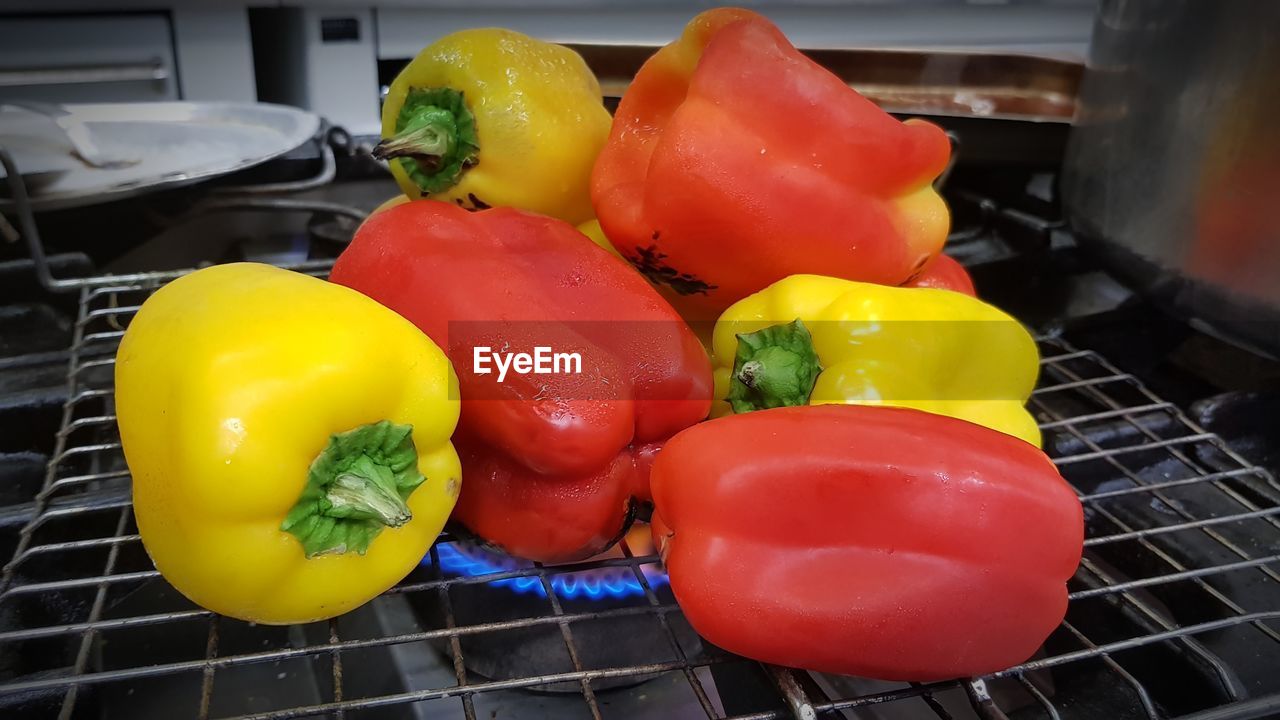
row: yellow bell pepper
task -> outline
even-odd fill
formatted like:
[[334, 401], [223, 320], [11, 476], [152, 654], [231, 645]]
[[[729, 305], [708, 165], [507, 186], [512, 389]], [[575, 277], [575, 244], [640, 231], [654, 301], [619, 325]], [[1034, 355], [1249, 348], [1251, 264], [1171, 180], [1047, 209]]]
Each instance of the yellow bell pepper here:
[[374, 215], [410, 201], [411, 198], [402, 194], [389, 198], [380, 204], [369, 213], [370, 217]]
[[577, 52], [504, 29], [475, 29], [451, 33], [427, 47], [403, 69], [390, 86], [382, 110], [382, 141], [373, 154], [390, 162], [391, 171], [409, 198], [428, 196], [474, 209], [503, 205], [534, 211], [576, 224], [593, 217], [588, 185], [594, 163], [612, 124], [597, 80]]
[[622, 258], [622, 256], [607, 238], [604, 234], [599, 221], [594, 218], [578, 225], [577, 229], [594, 243], [617, 257]]
[[1039, 367], [1038, 351], [1033, 338], [1017, 321], [996, 308], [968, 295], [939, 289], [891, 287], [812, 275], [792, 275], [732, 305], [721, 315], [713, 331], [716, 398], [712, 416], [773, 407], [810, 404], [845, 403], [907, 407], [963, 419], [1010, 434], [1038, 446], [1042, 442], [1037, 424], [1024, 406], [1035, 385]]
[[353, 290], [301, 274], [259, 264], [243, 263], [204, 268], [165, 285], [144, 303], [124, 335], [116, 360], [116, 402], [122, 447], [132, 474], [135, 516], [144, 547], [163, 576], [188, 599], [215, 612], [259, 623], [290, 624], [330, 618], [363, 604], [402, 579], [420, 562], [452, 510], [460, 489], [460, 465], [449, 439], [458, 420], [457, 381], [446, 355], [408, 321]]

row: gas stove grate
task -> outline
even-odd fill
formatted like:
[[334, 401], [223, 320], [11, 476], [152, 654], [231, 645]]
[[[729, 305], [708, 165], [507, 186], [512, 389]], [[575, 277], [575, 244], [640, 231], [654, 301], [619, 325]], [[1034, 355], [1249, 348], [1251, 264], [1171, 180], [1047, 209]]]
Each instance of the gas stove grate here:
[[[111, 378], [115, 351], [129, 319], [147, 296], [175, 273], [102, 280], [83, 288], [70, 359], [67, 401], [43, 488], [29, 505], [0, 510], [19, 514], [16, 547], [0, 578], [0, 708], [16, 716], [142, 716], [147, 703], [163, 703], [159, 717], [378, 717], [381, 710], [399, 718], [411, 704], [420, 717], [491, 717], [486, 698], [514, 690], [569, 684], [581, 700], [561, 717], [638, 717], [603, 687], [618, 679], [668, 678], [687, 688], [687, 711], [710, 718], [927, 717], [1050, 718], [1097, 717], [1259, 717], [1280, 707], [1280, 484], [1102, 357], [1055, 338], [1042, 338], [1042, 379], [1030, 403], [1045, 432], [1046, 446], [1085, 504], [1088, 535], [1084, 560], [1072, 583], [1069, 617], [1047, 642], [1043, 656], [984, 679], [925, 684], [883, 684], [760, 667], [701, 643], [690, 643], [683, 618], [667, 587], [652, 587], [642, 569], [657, 562], [654, 556], [633, 556], [554, 568], [535, 567], [476, 577], [454, 577], [440, 570], [439, 554], [370, 606], [388, 608], [405, 599], [430, 598], [441, 611], [436, 622], [355, 622], [346, 617], [303, 627], [270, 629], [226, 619], [192, 606], [170, 590], [145, 558], [132, 518], [126, 469], [116, 433]], [[507, 679], [488, 679], [469, 672], [465, 648], [473, 637], [532, 628], [558, 631], [568, 664]], [[459, 588], [519, 577], [536, 578], [546, 592], [539, 610], [520, 618], [463, 623], [451, 597]], [[580, 650], [584, 624], [646, 618], [666, 648], [651, 661], [617, 667], [590, 661]], [[629, 602], [599, 606], [562, 600], [550, 589], [554, 575], [607, 565], [630, 569], [645, 592]], [[369, 669], [403, 648], [422, 653], [444, 652], [450, 672], [432, 682], [372, 683]], [[762, 705], [746, 706], [735, 699], [731, 668], [773, 688]], [[328, 268], [317, 262], [301, 269], [320, 275]]]

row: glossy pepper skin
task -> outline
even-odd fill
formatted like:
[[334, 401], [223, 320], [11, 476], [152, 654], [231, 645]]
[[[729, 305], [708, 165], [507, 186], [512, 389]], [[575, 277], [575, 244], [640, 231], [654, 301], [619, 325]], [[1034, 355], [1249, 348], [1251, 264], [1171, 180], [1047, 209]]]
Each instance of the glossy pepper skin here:
[[414, 198], [427, 196], [475, 210], [493, 206], [514, 206], [578, 223], [593, 217], [588, 185], [593, 162], [606, 139], [611, 121], [597, 80], [578, 53], [559, 45], [543, 42], [506, 29], [474, 29], [451, 33], [422, 50], [391, 84], [382, 111], [383, 142], [374, 150], [377, 157], [390, 158], [390, 170], [407, 196]]
[[122, 446], [132, 475], [134, 510], [143, 545], [166, 580], [195, 603], [224, 615], [266, 624], [302, 623], [333, 617], [367, 602], [412, 571], [434, 541], [455, 503], [461, 478], [458, 456], [449, 441], [459, 414], [455, 377], [444, 353], [408, 322], [356, 292], [312, 277], [264, 265], [242, 263], [215, 266], [178, 278], [156, 292], [142, 306], [125, 333], [116, 360], [116, 403]]
[[960, 263], [949, 256], [944, 254], [939, 254], [924, 267], [919, 275], [902, 284], [903, 287], [923, 287], [950, 290], [968, 295], [972, 297], [977, 297], [976, 289], [968, 272]]
[[942, 129], [923, 121], [894, 119], [801, 53], [765, 18], [743, 9], [719, 8], [697, 15], [676, 41], [660, 50], [644, 64], [620, 102], [608, 143], [600, 154], [592, 178], [592, 199], [605, 234], [622, 253], [670, 295], [678, 296], [680, 308], [691, 319], [712, 320], [728, 305], [790, 274], [819, 273], [894, 286], [907, 280], [940, 251], [949, 228], [949, 210], [930, 184], [946, 167], [951, 147]]
[[856, 406], [779, 408], [716, 419], [688, 429], [669, 441], [653, 465], [654, 531], [679, 606], [695, 630], [718, 647], [761, 661], [811, 670], [901, 681], [930, 681], [995, 672], [1028, 659], [1063, 618], [1067, 603], [1066, 583], [1080, 562], [1083, 538], [1082, 506], [1047, 456], [1029, 444], [973, 424], [910, 409]]
[[[648, 469], [654, 453], [669, 436], [707, 416], [711, 394], [711, 368], [704, 350], [674, 310], [625, 262], [592, 243], [568, 223], [504, 207], [474, 213], [430, 200], [409, 203], [375, 215], [361, 228], [332, 271], [331, 280], [356, 289], [402, 314], [447, 349], [459, 373], [463, 415], [455, 439], [463, 459], [465, 485], [454, 518], [472, 533], [514, 555], [548, 563], [581, 559], [604, 550], [624, 532], [639, 504], [648, 501]], [[581, 356], [581, 373], [516, 374], [480, 373], [474, 357], [477, 347], [529, 353], [538, 346]]]
[[799, 274], [780, 281], [728, 308], [716, 324], [713, 334], [717, 402], [712, 415], [783, 406], [836, 403], [878, 404], [909, 407], [959, 418], [1004, 432], [1038, 446], [1041, 439], [1036, 421], [1025, 408], [1038, 376], [1039, 358], [1035, 341], [1023, 326], [997, 308], [960, 293], [932, 288], [900, 288]]

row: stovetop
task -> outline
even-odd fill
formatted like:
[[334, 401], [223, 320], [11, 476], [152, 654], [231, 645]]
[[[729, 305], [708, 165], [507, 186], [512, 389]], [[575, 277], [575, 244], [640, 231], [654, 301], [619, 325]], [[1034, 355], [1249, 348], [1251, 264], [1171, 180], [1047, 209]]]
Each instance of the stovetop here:
[[[172, 273], [96, 281], [63, 296], [42, 291], [20, 258], [0, 263], [0, 558], [11, 559], [0, 576], [0, 713], [8, 717], [202, 717], [636, 718], [939, 717], [1082, 718], [1261, 717], [1280, 708], [1280, 487], [1273, 478], [1280, 449], [1274, 422], [1278, 366], [1157, 312], [1094, 265], [1059, 218], [1053, 169], [960, 168], [946, 186], [955, 224], [947, 250], [970, 268], [981, 296], [1012, 312], [1038, 332], [1042, 357], [1041, 382], [1029, 404], [1045, 432], [1045, 446], [1085, 503], [1088, 541], [1066, 620], [1035, 659], [992, 677], [930, 684], [884, 683], [782, 670], [737, 658], [703, 642], [688, 628], [648, 549], [567, 567], [504, 566], [477, 573], [458, 564], [471, 550], [443, 537], [419, 570], [374, 603], [333, 621], [289, 628], [256, 626], [212, 615], [177, 596], [145, 559], [129, 509], [128, 478], [115, 433], [111, 364], [121, 333], [140, 303]], [[206, 261], [261, 259], [322, 273], [356, 223], [341, 213], [257, 208], [184, 217], [205, 195], [182, 194], [112, 211], [132, 224], [70, 216], [41, 223], [61, 276], [175, 269]], [[287, 197], [368, 210], [395, 192], [393, 184], [355, 162], [336, 180]], [[564, 592], [569, 574], [601, 568], [629, 574], [640, 592], [602, 600]], [[102, 228], [102, 244], [68, 229]], [[543, 590], [516, 594], [513, 585]]]

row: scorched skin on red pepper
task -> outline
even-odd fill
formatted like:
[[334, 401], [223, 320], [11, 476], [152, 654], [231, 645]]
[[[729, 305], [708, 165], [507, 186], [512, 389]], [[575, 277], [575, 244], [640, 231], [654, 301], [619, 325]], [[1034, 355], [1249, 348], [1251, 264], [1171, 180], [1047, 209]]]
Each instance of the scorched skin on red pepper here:
[[920, 120], [898, 121], [795, 49], [772, 23], [755, 13], [733, 7], [704, 12], [691, 21], [680, 38], [660, 50], [643, 65], [621, 100], [607, 144], [597, 160], [592, 179], [592, 199], [604, 233], [617, 249], [678, 303], [688, 318], [712, 319], [732, 303], [791, 274], [818, 274], [889, 285], [901, 285], [940, 251], [949, 228], [949, 210], [930, 184], [947, 166], [951, 145], [941, 128]]
[[[576, 561], [604, 550], [626, 530], [638, 502], [649, 501], [648, 474], [653, 455], [668, 437], [707, 416], [712, 392], [711, 368], [704, 349], [673, 309], [632, 269], [564, 222], [505, 207], [472, 213], [442, 202], [423, 200], [398, 206], [368, 218], [336, 263], [330, 279], [364, 293], [409, 319], [448, 352], [459, 378], [463, 409], [455, 442], [464, 466], [462, 490], [453, 518], [482, 539], [514, 555], [544, 562]], [[492, 362], [477, 366], [476, 347], [495, 353], [534, 353], [537, 347], [580, 356], [580, 373], [523, 374], [512, 369], [500, 380]]]
[[1083, 531], [1082, 505], [1047, 456], [1029, 443], [969, 422], [910, 409], [844, 405], [824, 405], [765, 410], [711, 420], [684, 431], [667, 443], [653, 466], [654, 534], [681, 609], [695, 630], [718, 647], [761, 661], [819, 671], [902, 681], [928, 681], [980, 675], [1004, 669], [1028, 659], [1063, 618], [1067, 603], [1066, 583], [1081, 559]]

